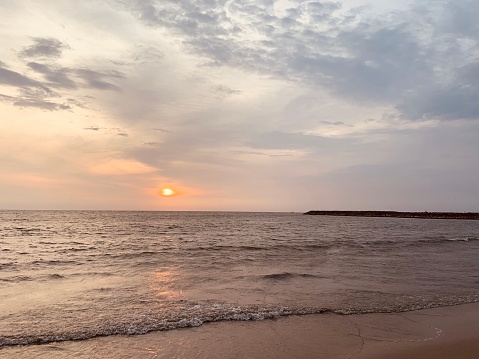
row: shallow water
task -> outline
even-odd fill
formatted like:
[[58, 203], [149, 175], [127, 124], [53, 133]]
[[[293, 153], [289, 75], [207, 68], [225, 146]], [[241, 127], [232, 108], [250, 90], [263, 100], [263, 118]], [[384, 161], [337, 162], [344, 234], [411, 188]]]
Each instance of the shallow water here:
[[0, 218], [0, 346], [42, 343], [120, 334], [140, 334], [152, 331], [197, 326], [207, 322], [223, 320], [257, 320], [295, 314], [332, 312], [342, 314], [373, 312], [396, 312], [479, 301], [479, 221], [308, 216], [290, 213], [40, 211], [2, 211]]

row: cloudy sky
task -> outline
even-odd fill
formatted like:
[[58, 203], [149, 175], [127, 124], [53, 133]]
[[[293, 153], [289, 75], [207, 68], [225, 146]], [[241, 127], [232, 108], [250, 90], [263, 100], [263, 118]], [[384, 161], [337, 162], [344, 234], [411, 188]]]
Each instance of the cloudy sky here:
[[[475, 0], [354, 0], [330, 1], [284, 0], [34, 0], [0, 1], [0, 209], [116, 209], [171, 210], [302, 211], [313, 209], [355, 209], [479, 211], [479, 2]], [[177, 195], [161, 197], [161, 188], [172, 188]]]

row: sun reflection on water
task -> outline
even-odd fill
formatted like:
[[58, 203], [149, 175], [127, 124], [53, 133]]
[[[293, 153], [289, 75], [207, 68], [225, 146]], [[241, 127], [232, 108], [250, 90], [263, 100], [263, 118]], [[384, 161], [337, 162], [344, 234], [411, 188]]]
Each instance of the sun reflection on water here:
[[163, 299], [170, 300], [177, 300], [184, 299], [184, 294], [181, 289], [175, 288], [175, 284], [178, 283], [178, 279], [179, 275], [176, 271], [170, 270], [164, 270], [162, 271], [156, 271], [151, 273], [151, 277], [149, 281], [150, 287], [153, 291], [156, 297]]

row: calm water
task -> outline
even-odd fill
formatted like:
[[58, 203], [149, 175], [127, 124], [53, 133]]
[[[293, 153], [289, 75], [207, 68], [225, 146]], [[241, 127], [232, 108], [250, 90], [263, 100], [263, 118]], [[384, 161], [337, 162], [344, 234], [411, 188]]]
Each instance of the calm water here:
[[225, 320], [258, 320], [294, 314], [333, 312], [344, 314], [372, 312], [396, 312], [479, 301], [479, 221], [307, 216], [292, 213], [133, 212], [70, 211], [0, 211], [0, 347], [88, 338], [118, 334], [137, 334], [200, 325], [206, 322]]

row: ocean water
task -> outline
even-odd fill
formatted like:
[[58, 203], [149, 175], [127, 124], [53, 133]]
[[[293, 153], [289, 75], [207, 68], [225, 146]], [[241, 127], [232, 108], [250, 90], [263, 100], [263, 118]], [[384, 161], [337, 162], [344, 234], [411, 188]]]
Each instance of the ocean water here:
[[213, 321], [261, 320], [297, 314], [322, 313], [352, 314], [401, 312], [436, 307], [479, 302], [479, 221], [419, 219], [310, 216], [294, 213], [159, 212], [72, 211], [0, 211], [0, 352], [7, 347], [84, 339], [121, 334], [143, 334], [148, 332], [198, 326]]

